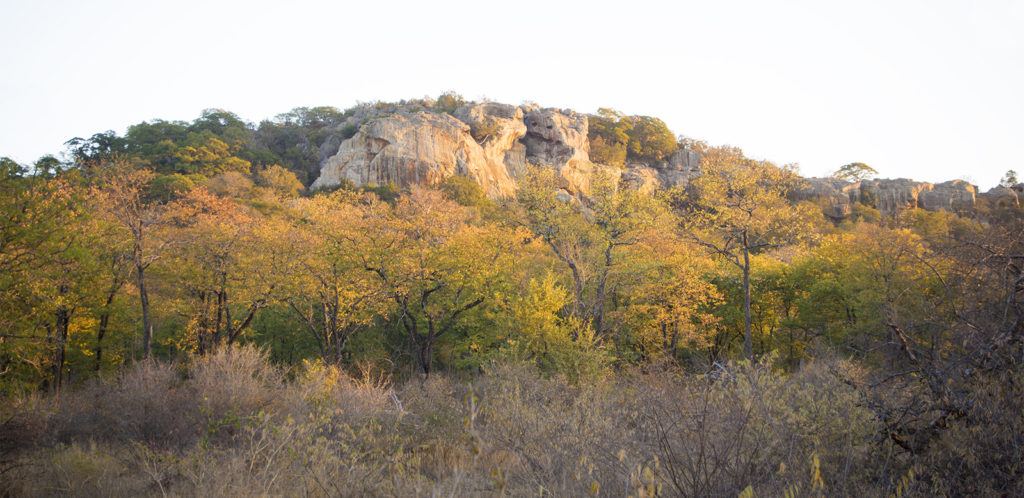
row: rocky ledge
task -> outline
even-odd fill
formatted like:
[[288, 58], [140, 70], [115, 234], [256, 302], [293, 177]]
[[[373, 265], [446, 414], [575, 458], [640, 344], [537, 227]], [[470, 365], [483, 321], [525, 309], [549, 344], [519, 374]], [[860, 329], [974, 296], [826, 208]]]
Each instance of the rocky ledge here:
[[[587, 195], [592, 177], [599, 171], [616, 176], [624, 187], [648, 191], [685, 185], [700, 172], [700, 155], [682, 147], [664, 161], [649, 163], [629, 162], [624, 169], [591, 162], [587, 116], [573, 111], [539, 107], [533, 104], [517, 106], [490, 102], [465, 104], [447, 113], [426, 105], [399, 106], [382, 109], [369, 106], [342, 125], [357, 130], [350, 138], [326, 142], [319, 178], [313, 183], [313, 188], [332, 187], [347, 181], [357, 186], [393, 184], [401, 189], [415, 184], [438, 185], [455, 175], [471, 178], [493, 199], [514, 195], [517, 183], [529, 164], [557, 169], [567, 194]], [[999, 187], [983, 193], [967, 181], [957, 180], [934, 184], [906, 179], [879, 179], [850, 182], [832, 178], [807, 178], [803, 188], [793, 194], [793, 200], [812, 200], [820, 203], [826, 215], [836, 221], [849, 217], [857, 204], [869, 206], [887, 214], [910, 208], [967, 213], [973, 211], [980, 198], [993, 206], [1019, 206], [1024, 192], [1024, 183], [1011, 188]]]

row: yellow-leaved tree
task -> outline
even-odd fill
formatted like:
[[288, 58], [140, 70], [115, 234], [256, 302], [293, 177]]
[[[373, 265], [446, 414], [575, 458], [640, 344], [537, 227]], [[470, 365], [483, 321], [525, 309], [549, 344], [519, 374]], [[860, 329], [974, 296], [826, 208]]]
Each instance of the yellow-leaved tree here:
[[692, 239], [733, 264], [742, 274], [742, 285], [744, 296], [744, 353], [747, 358], [752, 358], [750, 274], [751, 270], [750, 254], [795, 242], [813, 235], [816, 220], [821, 218], [821, 213], [807, 205], [792, 205], [786, 195], [800, 183], [800, 177], [792, 170], [778, 167], [768, 162], [746, 158], [739, 149], [728, 147], [715, 147], [706, 149], [701, 160], [702, 173], [687, 186], [674, 192], [674, 204], [680, 210], [683, 231]]

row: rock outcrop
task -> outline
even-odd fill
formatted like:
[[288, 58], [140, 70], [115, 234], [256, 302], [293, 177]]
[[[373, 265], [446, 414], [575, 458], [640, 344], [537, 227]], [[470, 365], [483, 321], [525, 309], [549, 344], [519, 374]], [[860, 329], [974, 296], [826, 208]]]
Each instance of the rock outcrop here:
[[[348, 181], [358, 186], [394, 184], [402, 188], [414, 184], [436, 185], [453, 175], [466, 176], [479, 183], [487, 195], [496, 198], [514, 194], [517, 179], [525, 173], [528, 164], [555, 168], [563, 181], [563, 188], [575, 195], [589, 193], [591, 180], [598, 171], [618, 176], [622, 173], [619, 169], [596, 164], [589, 160], [588, 122], [586, 116], [570, 111], [493, 103], [463, 105], [451, 115], [423, 109], [402, 110], [376, 115], [354, 117], [351, 121], [365, 121], [351, 138], [341, 142], [336, 153], [323, 161], [319, 178], [312, 184], [314, 188], [334, 186]], [[654, 175], [644, 176], [648, 188]]]
[[978, 196], [977, 187], [963, 180], [956, 180], [935, 184], [904, 179], [875, 179], [851, 182], [833, 178], [806, 178], [802, 189], [793, 194], [793, 200], [813, 200], [822, 204], [825, 214], [835, 220], [841, 220], [849, 216], [852, 212], [854, 205], [859, 203], [879, 210], [883, 215], [889, 215], [902, 210], [918, 208], [930, 211], [944, 210], [959, 213], [971, 212], [975, 207]]
[[[396, 104], [368, 104], [352, 111], [321, 148], [322, 162], [320, 174], [312, 187], [327, 187], [349, 182], [357, 186], [394, 184], [402, 189], [413, 184], [437, 185], [456, 174], [476, 181], [488, 196], [498, 198], [513, 195], [529, 164], [556, 169], [561, 180], [561, 196], [575, 197], [588, 195], [594, 175], [603, 174], [614, 176], [621, 186], [650, 193], [661, 188], [684, 187], [701, 173], [700, 154], [684, 146], [663, 161], [654, 163], [628, 162], [624, 168], [606, 166], [590, 161], [587, 116], [573, 111], [539, 107], [533, 104], [518, 106], [490, 102], [465, 104], [450, 114], [441, 112], [426, 101]], [[979, 198], [994, 206], [1019, 206], [1024, 195], [1024, 184], [1008, 188], [999, 187], [981, 195], [975, 186], [961, 179], [935, 184], [904, 179], [875, 179], [852, 182], [831, 178], [807, 178], [803, 187], [790, 195], [793, 200], [819, 202], [826, 216], [837, 221], [850, 217], [858, 204], [872, 207], [886, 215], [912, 208], [963, 213], [974, 211]]]
[[496, 132], [479, 143], [473, 137], [472, 126], [448, 114], [422, 111], [410, 113], [397, 113], [373, 119], [361, 126], [354, 136], [342, 142], [337, 153], [326, 160], [322, 166], [320, 176], [313, 184], [314, 188], [332, 186], [348, 181], [356, 185], [381, 185], [394, 184], [400, 187], [406, 187], [414, 184], [437, 185], [452, 175], [466, 176], [479, 183], [488, 196], [499, 197], [511, 195], [515, 190], [515, 183], [505, 157], [516, 157], [515, 149], [525, 130], [518, 111], [497, 107], [479, 109], [475, 114], [468, 110], [467, 119], [487, 120]]

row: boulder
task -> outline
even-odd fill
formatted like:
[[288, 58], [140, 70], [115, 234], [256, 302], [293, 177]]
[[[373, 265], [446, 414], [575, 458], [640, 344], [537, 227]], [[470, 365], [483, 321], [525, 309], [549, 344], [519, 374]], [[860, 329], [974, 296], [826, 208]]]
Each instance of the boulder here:
[[1021, 191], [1013, 187], [997, 186], [978, 196], [985, 200], [988, 205], [995, 208], [1015, 208], [1020, 206]]
[[806, 178], [798, 189], [790, 193], [790, 198], [795, 201], [812, 201], [821, 204], [823, 212], [826, 216], [836, 221], [849, 217], [853, 211], [853, 205], [859, 200], [860, 182], [853, 183], [844, 180], [832, 178]]
[[586, 194], [590, 189], [590, 180], [598, 169], [608, 169], [599, 167], [589, 160], [588, 122], [586, 116], [569, 110], [545, 109], [530, 105], [524, 107], [524, 118], [527, 131], [521, 142], [525, 145], [525, 158], [528, 163], [536, 165], [553, 167], [558, 171], [567, 190], [576, 194]]
[[926, 189], [920, 192], [918, 202], [919, 207], [931, 211], [944, 210], [954, 212], [965, 212], [974, 209], [976, 201], [977, 190], [975, 186], [963, 180], [953, 180], [933, 185], [931, 189]]
[[348, 180], [357, 186], [394, 184], [402, 189], [415, 184], [438, 185], [449, 177], [456, 174], [468, 177], [480, 184], [488, 196], [499, 197], [513, 195], [516, 186], [504, 162], [505, 152], [501, 146], [514, 144], [522, 130], [510, 125], [501, 129], [510, 136], [499, 134], [492, 139], [487, 149], [474, 139], [471, 133], [471, 126], [447, 114], [420, 111], [412, 113], [396, 113], [370, 120], [359, 128], [355, 135], [341, 143], [337, 152], [324, 162], [319, 178], [312, 184], [314, 188], [333, 186]]
[[860, 184], [859, 198], [861, 203], [877, 209], [884, 215], [892, 214], [904, 210], [918, 207], [918, 198], [921, 192], [931, 188], [931, 184], [900, 178], [902, 179], [881, 179], [863, 180]]
[[621, 173], [620, 185], [626, 188], [633, 189], [645, 193], [650, 194], [663, 187], [663, 183], [659, 176], [659, 172], [655, 169], [644, 165], [632, 165]]
[[520, 107], [504, 104], [487, 102], [478, 104], [473, 104], [460, 107], [455, 113], [456, 118], [469, 125], [471, 134], [482, 147], [486, 160], [493, 165], [502, 164], [512, 178], [520, 178], [526, 172], [526, 153], [525, 146], [520, 140], [527, 132], [523, 112]]

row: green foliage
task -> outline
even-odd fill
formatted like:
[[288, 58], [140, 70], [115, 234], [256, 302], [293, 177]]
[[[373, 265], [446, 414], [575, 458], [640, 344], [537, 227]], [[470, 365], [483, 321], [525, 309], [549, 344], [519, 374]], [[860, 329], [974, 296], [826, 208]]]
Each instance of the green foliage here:
[[855, 182], [871, 178], [878, 174], [878, 171], [866, 164], [861, 162], [855, 162], [844, 165], [831, 175], [835, 178], [851, 182]]
[[634, 157], [641, 160], [650, 161], [661, 161], [666, 159], [677, 150], [678, 146], [675, 136], [664, 122], [657, 118], [646, 116], [632, 116], [632, 128], [628, 131], [629, 139], [628, 153], [630, 157]]
[[160, 175], [153, 178], [149, 185], [149, 190], [148, 194], [149, 198], [157, 202], [165, 203], [178, 198], [195, 188], [195, 182], [188, 176], [176, 173], [167, 175]]
[[589, 125], [589, 139], [591, 147], [591, 159], [598, 163], [621, 167], [625, 165], [627, 150], [630, 138], [629, 134], [633, 125], [632, 121], [618, 112], [611, 109], [601, 108], [596, 114], [588, 117]]
[[440, 185], [440, 190], [444, 193], [445, 197], [463, 206], [472, 207], [482, 207], [486, 205], [490, 202], [480, 185], [471, 179], [466, 177], [456, 175], [448, 178]]
[[678, 149], [678, 143], [672, 132], [662, 120], [647, 116], [626, 116], [612, 109], [601, 108], [596, 115], [589, 116], [589, 135], [592, 160], [599, 163], [623, 167], [627, 158], [645, 162], [656, 162], [665, 160]]
[[438, 96], [435, 103], [435, 107], [438, 111], [450, 114], [452, 114], [460, 107], [465, 104], [465, 99], [459, 94], [453, 91], [447, 91]]
[[1007, 188], [1012, 187], [1019, 183], [1019, 179], [1015, 170], [1008, 170], [1000, 181], [999, 185]]
[[[153, 121], [133, 126], [123, 138], [107, 132], [68, 142], [70, 164], [49, 156], [30, 166], [0, 158], [0, 393], [0, 473], [17, 464], [0, 485], [0, 494], [126, 494], [376, 494], [733, 495], [1021, 494], [1022, 377], [1019, 359], [1024, 309], [1020, 290], [1024, 227], [1017, 211], [979, 211], [973, 219], [960, 213], [908, 210], [888, 218], [860, 203], [843, 223], [827, 224], [814, 204], [789, 201], [802, 182], [793, 170], [746, 158], [740, 150], [681, 141], [701, 154], [701, 175], [674, 192], [635, 192], [607, 171], [572, 180], [552, 167], [529, 167], [513, 199], [490, 200], [475, 180], [455, 175], [434, 188], [346, 185], [301, 196], [321, 153], [352, 132], [363, 114], [302, 107], [254, 127], [230, 113], [211, 109], [192, 122]], [[603, 109], [591, 119], [592, 157], [611, 164], [662, 161], [672, 149], [664, 122]], [[392, 112], [395, 104], [379, 104], [369, 111]]]

